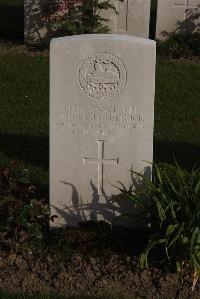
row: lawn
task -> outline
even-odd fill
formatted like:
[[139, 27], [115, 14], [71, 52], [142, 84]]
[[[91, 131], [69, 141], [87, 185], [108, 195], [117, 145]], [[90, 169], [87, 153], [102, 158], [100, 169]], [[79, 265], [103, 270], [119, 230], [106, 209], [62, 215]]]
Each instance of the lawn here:
[[37, 178], [37, 182], [45, 184], [48, 182], [48, 95], [48, 60], [43, 57], [27, 57], [23, 56], [15, 57], [11, 57], [1, 56], [0, 63], [0, 84], [1, 104], [0, 135], [0, 145], [1, 143], [0, 157], [1, 165], [5, 165], [10, 159], [19, 159], [25, 161], [30, 169], [33, 177]]
[[[6, 165], [11, 159], [18, 159], [24, 161], [28, 169], [30, 169], [32, 179], [39, 184], [48, 185], [48, 166], [49, 158], [48, 154], [49, 118], [49, 78], [48, 74], [49, 70], [49, 66], [48, 58], [40, 56], [36, 57], [26, 56], [9, 56], [3, 55], [0, 60], [0, 83], [1, 105], [0, 132], [0, 165]], [[157, 162], [163, 161], [168, 162], [173, 162], [174, 156], [184, 167], [191, 168], [196, 162], [200, 167], [200, 136], [199, 132], [200, 124], [200, 83], [199, 79], [200, 75], [200, 65], [194, 65], [185, 63], [165, 62], [157, 61], [156, 84], [155, 117], [154, 152], [154, 160]]]
[[162, 62], [158, 61], [157, 65], [156, 80], [155, 114], [154, 154], [154, 158], [156, 162], [162, 161], [171, 162], [173, 161], [173, 156], [185, 167], [190, 168], [195, 164], [200, 165], [200, 136], [199, 132], [200, 124], [200, 84], [199, 80], [200, 72], [200, 64], [196, 65], [171, 62]]

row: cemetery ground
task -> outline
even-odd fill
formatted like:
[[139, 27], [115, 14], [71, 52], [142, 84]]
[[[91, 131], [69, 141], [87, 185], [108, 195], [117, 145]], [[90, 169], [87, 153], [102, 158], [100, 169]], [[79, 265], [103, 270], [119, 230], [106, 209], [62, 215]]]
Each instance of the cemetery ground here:
[[[36, 240], [22, 245], [21, 249], [10, 251], [10, 238], [5, 242], [1, 238], [0, 245], [0, 288], [7, 290], [12, 293], [52, 293], [54, 299], [58, 293], [76, 294], [74, 298], [84, 298], [83, 294], [87, 293], [90, 298], [133, 298], [200, 298], [198, 282], [192, 293], [192, 276], [191, 269], [186, 267], [181, 273], [177, 273], [159, 259], [159, 252], [154, 253], [149, 267], [141, 270], [139, 266], [139, 254], [147, 241], [147, 232], [119, 228], [112, 229], [104, 223], [88, 223], [76, 229], [70, 229], [60, 230], [50, 233], [46, 229], [43, 240]], [[1, 170], [8, 166], [12, 160], [18, 160], [23, 162], [25, 168], [29, 170], [31, 182], [37, 187], [37, 198], [43, 198], [48, 203], [49, 127], [49, 64], [48, 52], [28, 52], [21, 46], [9, 50], [1, 43], [2, 53], [0, 57], [0, 83], [1, 105], [0, 132], [0, 160]], [[200, 167], [200, 104], [199, 91], [200, 63], [196, 62], [164, 60], [158, 58], [157, 65], [156, 82], [155, 117], [154, 150], [154, 162], [159, 163], [173, 163], [175, 158], [183, 168], [190, 170], [194, 164]], [[2, 298], [14, 298], [13, 295], [1, 293]]]

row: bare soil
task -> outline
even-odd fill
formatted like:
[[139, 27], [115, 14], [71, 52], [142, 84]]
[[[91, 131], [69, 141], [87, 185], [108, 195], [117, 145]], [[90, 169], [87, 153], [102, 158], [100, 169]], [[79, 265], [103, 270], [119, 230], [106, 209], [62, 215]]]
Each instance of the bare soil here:
[[33, 294], [37, 293], [48, 294], [54, 294], [79, 295], [83, 294], [99, 296], [106, 294], [126, 298], [166, 299], [170, 298], [183, 299], [196, 299], [200, 298], [200, 283], [197, 283], [194, 291], [192, 291], [192, 273], [188, 267], [181, 273], [177, 274], [158, 264], [143, 270], [138, 267], [138, 255], [133, 254], [138, 247], [143, 245], [138, 243], [139, 236], [129, 235], [131, 239], [125, 243], [124, 239], [119, 237], [118, 242], [125, 246], [124, 251], [117, 244], [112, 244], [114, 239], [110, 232], [104, 230], [96, 231], [88, 231], [84, 229], [66, 229], [62, 235], [57, 235], [56, 239], [48, 235], [49, 244], [42, 247], [34, 245], [35, 247], [32, 251], [28, 250], [24, 250], [20, 253], [10, 252], [6, 246], [1, 243], [0, 258], [0, 289], [7, 290], [13, 293], [26, 293]]
[[0, 55], [15, 55], [22, 54], [30, 56], [47, 56], [49, 55], [49, 51], [48, 49], [32, 47], [31, 46], [27, 46], [20, 40], [0, 40]]

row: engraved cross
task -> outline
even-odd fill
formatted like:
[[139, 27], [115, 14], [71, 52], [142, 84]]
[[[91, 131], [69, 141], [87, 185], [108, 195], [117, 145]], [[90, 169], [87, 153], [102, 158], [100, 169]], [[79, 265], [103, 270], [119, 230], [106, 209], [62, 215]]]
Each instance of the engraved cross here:
[[104, 169], [104, 165], [118, 165], [119, 159], [120, 158], [114, 159], [105, 159], [104, 156], [104, 144], [105, 140], [98, 140], [98, 158], [92, 158], [84, 157], [83, 160], [84, 163], [93, 164], [97, 164], [98, 166], [98, 194], [99, 196], [102, 195], [103, 187], [103, 179]]

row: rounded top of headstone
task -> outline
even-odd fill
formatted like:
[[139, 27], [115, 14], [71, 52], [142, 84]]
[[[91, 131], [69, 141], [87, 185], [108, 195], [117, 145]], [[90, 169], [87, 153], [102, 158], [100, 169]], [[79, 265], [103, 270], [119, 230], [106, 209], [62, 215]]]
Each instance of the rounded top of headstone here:
[[131, 36], [130, 35], [112, 34], [84, 34], [80, 35], [68, 36], [63, 37], [53, 38], [51, 41], [51, 45], [52, 47], [54, 43], [62, 43], [69, 40], [73, 41], [94, 40], [116, 40], [123, 41], [132, 42], [149, 45], [156, 45], [156, 42], [153, 40], [148, 39], [144, 38]]

